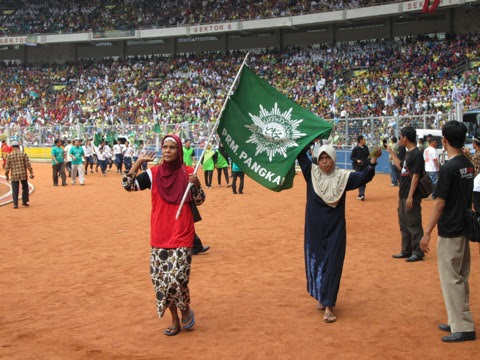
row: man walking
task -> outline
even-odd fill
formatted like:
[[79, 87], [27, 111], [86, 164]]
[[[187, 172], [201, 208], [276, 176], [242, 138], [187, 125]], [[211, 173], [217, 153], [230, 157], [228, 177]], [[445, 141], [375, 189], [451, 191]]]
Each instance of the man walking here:
[[84, 163], [85, 171], [85, 176], [86, 174], [87, 176], [89, 164], [90, 166], [90, 172], [93, 173], [93, 162], [94, 164], [93, 157], [93, 147], [91, 143], [91, 140], [87, 139], [85, 144], [83, 147], [85, 158], [85, 165]]
[[18, 209], [18, 204], [19, 186], [21, 181], [22, 187], [22, 205], [28, 207], [29, 197], [29, 191], [27, 177], [27, 169], [30, 173], [30, 179], [34, 177], [33, 171], [28, 155], [22, 151], [20, 151], [20, 147], [18, 141], [13, 141], [11, 145], [12, 147], [12, 152], [7, 157], [5, 170], [5, 174], [7, 181], [11, 180], [12, 186], [12, 193], [14, 209]]
[[393, 258], [406, 258], [406, 262], [414, 262], [423, 260], [424, 254], [420, 248], [419, 243], [423, 235], [421, 207], [421, 196], [417, 190], [419, 179], [424, 173], [424, 161], [422, 153], [416, 146], [416, 130], [412, 127], [405, 127], [401, 129], [399, 140], [400, 145], [405, 146], [407, 152], [406, 154], [405, 161], [401, 161], [393, 151], [391, 147], [387, 147], [387, 150], [391, 156], [397, 168], [401, 170], [400, 177], [398, 215], [399, 222], [402, 239], [402, 248], [400, 254], [392, 255]]
[[[429, 145], [424, 151], [423, 155], [425, 163], [425, 170], [431, 179], [435, 189], [438, 178], [438, 172], [440, 168], [438, 160], [438, 157], [436, 149], [437, 147], [437, 140], [432, 136], [428, 134], [429, 141]], [[435, 195], [432, 194], [433, 199]]]
[[457, 121], [450, 121], [445, 124], [442, 130], [442, 143], [448, 154], [448, 161], [441, 167], [437, 186], [435, 190], [436, 199], [429, 223], [419, 245], [424, 252], [429, 253], [429, 243], [433, 229], [438, 225], [438, 241], [437, 250], [438, 264], [441, 286], [448, 317], [448, 324], [439, 324], [439, 329], [452, 334], [440, 338], [444, 342], [459, 342], [476, 339], [474, 323], [469, 304], [469, 287], [468, 280], [470, 272], [470, 254], [469, 241], [465, 235], [464, 223], [465, 209], [471, 208], [474, 171], [473, 165], [462, 153], [467, 131], [465, 125]]
[[[363, 135], [359, 135], [357, 138], [357, 145], [352, 151], [350, 158], [352, 161], [352, 165], [353, 169], [357, 172], [362, 172], [367, 167], [368, 163], [367, 159], [369, 155], [369, 148], [365, 145], [366, 141]], [[357, 199], [363, 201], [364, 201], [365, 197], [365, 193], [366, 185], [362, 185], [364, 186], [359, 187], [359, 193]]]
[[77, 173], [80, 179], [80, 185], [83, 186], [84, 184], [84, 166], [83, 166], [85, 154], [83, 149], [80, 145], [80, 140], [74, 140], [74, 146], [71, 148], [69, 153], [72, 159], [72, 184], [74, 185], [76, 182]]
[[61, 147], [61, 142], [60, 138], [55, 140], [55, 145], [52, 149], [51, 153], [52, 159], [52, 165], [53, 185], [58, 187], [58, 179], [60, 175], [62, 182], [62, 186], [66, 186], [66, 177], [64, 163], [64, 153]]

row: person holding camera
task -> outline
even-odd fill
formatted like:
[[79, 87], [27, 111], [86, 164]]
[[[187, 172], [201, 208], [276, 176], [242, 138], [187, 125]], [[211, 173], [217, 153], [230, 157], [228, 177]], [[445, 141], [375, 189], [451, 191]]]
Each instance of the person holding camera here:
[[12, 147], [12, 151], [7, 158], [5, 170], [5, 174], [7, 181], [11, 181], [12, 189], [12, 194], [14, 209], [18, 209], [18, 204], [19, 186], [21, 181], [22, 187], [22, 205], [28, 207], [29, 197], [29, 192], [27, 176], [27, 169], [30, 173], [30, 178], [34, 179], [33, 169], [32, 169], [28, 155], [22, 151], [20, 151], [20, 147], [18, 141], [13, 141], [11, 145]]

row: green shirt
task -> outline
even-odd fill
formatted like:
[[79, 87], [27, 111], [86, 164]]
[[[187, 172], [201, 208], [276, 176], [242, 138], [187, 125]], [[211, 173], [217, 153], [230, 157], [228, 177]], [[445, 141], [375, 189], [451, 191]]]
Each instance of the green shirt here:
[[189, 148], [183, 147], [183, 156], [184, 164], [188, 166], [192, 166], [193, 164], [193, 158], [194, 150], [193, 148]]
[[55, 162], [52, 157], [52, 165], [56, 165], [58, 163], [63, 163], [64, 161], [63, 149], [57, 146], [54, 146], [51, 151], [51, 155], [55, 158], [56, 162]]
[[216, 151], [217, 155], [217, 168], [223, 168], [228, 167], [228, 163], [227, 161], [220, 152], [219, 150]]
[[213, 159], [214, 151], [212, 150], [206, 150], [204, 157], [203, 165], [202, 166], [204, 171], [207, 170], [214, 170], [215, 167]]
[[72, 158], [72, 165], [78, 165], [83, 163], [83, 159], [84, 151], [82, 147], [72, 147], [69, 153], [75, 157], [75, 159]]

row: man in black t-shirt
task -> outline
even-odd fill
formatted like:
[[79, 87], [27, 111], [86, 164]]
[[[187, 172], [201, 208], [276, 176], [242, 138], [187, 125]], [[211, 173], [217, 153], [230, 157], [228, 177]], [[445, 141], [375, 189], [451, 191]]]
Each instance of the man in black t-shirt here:
[[423, 235], [421, 207], [421, 196], [417, 190], [418, 184], [420, 177], [424, 175], [424, 161], [422, 152], [416, 146], [416, 130], [412, 127], [405, 127], [400, 130], [399, 145], [406, 147], [406, 153], [405, 160], [401, 161], [395, 154], [389, 146], [387, 148], [396, 167], [401, 170], [400, 177], [398, 213], [399, 222], [402, 239], [402, 246], [401, 253], [392, 255], [393, 258], [406, 258], [406, 262], [414, 262], [423, 260], [424, 254], [420, 248], [419, 243]]
[[[363, 135], [359, 135], [357, 138], [357, 144], [352, 151], [350, 158], [352, 161], [352, 165], [353, 169], [357, 172], [362, 172], [367, 167], [369, 163], [368, 159], [369, 155], [369, 150], [366, 145], [366, 141]], [[362, 185], [364, 186], [359, 187], [359, 193], [357, 197], [358, 200], [364, 201], [365, 197], [365, 193], [366, 185]]]
[[448, 324], [439, 324], [440, 330], [450, 332], [450, 335], [442, 337], [442, 342], [458, 342], [476, 339], [473, 317], [470, 311], [469, 302], [469, 286], [468, 281], [470, 270], [470, 254], [469, 241], [466, 237], [464, 227], [465, 209], [471, 208], [474, 172], [473, 164], [463, 155], [462, 150], [465, 141], [467, 130], [464, 124], [456, 121], [449, 121], [442, 129], [442, 143], [447, 152], [449, 160], [441, 167], [437, 185], [434, 191], [436, 198], [430, 220], [420, 244], [422, 250], [428, 253], [431, 233], [438, 223], [438, 243], [437, 248], [438, 264], [441, 286], [448, 317]]

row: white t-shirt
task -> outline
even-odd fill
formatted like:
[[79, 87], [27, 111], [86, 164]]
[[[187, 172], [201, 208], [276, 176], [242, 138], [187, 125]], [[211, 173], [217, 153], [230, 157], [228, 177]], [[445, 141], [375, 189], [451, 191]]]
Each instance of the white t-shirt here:
[[101, 149], [99, 147], [97, 152], [96, 150], [97, 157], [99, 161], [102, 161], [106, 159], [106, 155], [105, 152], [99, 150]]
[[122, 148], [120, 144], [115, 144], [113, 147], [113, 152], [116, 156], [118, 154], [122, 154]]
[[134, 152], [133, 148], [130, 146], [129, 146], [125, 149], [124, 156], [125, 157], [132, 157], [132, 156]]
[[480, 174], [478, 174], [474, 179], [474, 184], [473, 191], [476, 192], [480, 192]]
[[92, 147], [92, 145], [85, 145], [83, 146], [82, 146], [84, 151], [85, 157], [89, 157], [92, 156], [93, 152]]
[[72, 161], [72, 157], [70, 155], [70, 150], [72, 147], [71, 143], [70, 145], [69, 143], [64, 149], [65, 153], [66, 151], [67, 157], [67, 162], [71, 162]]
[[437, 172], [438, 170], [437, 166], [435, 164], [434, 160], [436, 159], [438, 164], [438, 156], [436, 150], [436, 149], [431, 146], [428, 146], [424, 151], [423, 155], [425, 163], [425, 171], [428, 172]]

